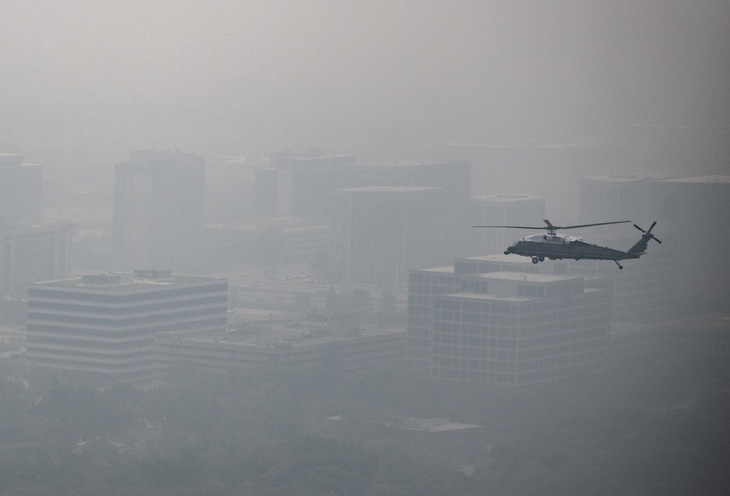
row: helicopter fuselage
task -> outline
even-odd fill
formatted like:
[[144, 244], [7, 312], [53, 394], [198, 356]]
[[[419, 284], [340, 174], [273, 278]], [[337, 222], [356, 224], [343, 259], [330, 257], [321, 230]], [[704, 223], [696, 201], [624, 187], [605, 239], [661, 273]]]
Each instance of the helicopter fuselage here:
[[505, 254], [515, 254], [532, 258], [534, 263], [548, 259], [556, 260], [565, 259], [581, 260], [581, 259], [618, 261], [626, 259], [639, 258], [640, 253], [631, 253], [585, 242], [581, 238], [567, 235], [547, 233], [543, 234], [526, 236], [505, 249]]

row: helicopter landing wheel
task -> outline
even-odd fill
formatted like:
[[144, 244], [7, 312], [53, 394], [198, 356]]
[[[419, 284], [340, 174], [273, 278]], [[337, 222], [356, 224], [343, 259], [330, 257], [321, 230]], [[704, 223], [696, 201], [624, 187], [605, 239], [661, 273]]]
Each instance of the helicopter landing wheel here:
[[538, 258], [539, 262], [543, 262], [545, 259], [545, 257], [543, 256], [539, 256]]
[[624, 269], [623, 268], [623, 267], [618, 261], [614, 260], [620, 270]]
[[533, 264], [537, 264], [539, 261], [538, 257], [532, 257], [532, 262]]

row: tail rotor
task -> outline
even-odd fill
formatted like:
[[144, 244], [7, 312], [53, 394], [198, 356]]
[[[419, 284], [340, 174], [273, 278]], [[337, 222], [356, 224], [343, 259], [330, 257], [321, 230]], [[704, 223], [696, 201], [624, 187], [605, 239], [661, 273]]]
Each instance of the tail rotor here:
[[662, 243], [659, 239], [654, 236], [651, 232], [657, 222], [655, 220], [650, 227], [648, 231], [646, 231], [637, 225], [633, 224], [635, 228], [645, 234], [641, 237], [647, 240], [652, 239], [660, 244]]

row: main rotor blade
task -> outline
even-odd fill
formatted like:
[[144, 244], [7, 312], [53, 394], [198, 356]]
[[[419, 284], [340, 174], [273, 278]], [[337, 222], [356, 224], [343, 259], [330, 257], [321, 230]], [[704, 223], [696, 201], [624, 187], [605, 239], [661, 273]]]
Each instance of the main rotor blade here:
[[625, 220], [623, 221], [617, 221], [609, 222], [595, 223], [578, 225], [566, 226], [558, 227], [560, 226], [554, 226], [555, 229], [558, 230], [578, 228], [605, 225], [623, 223], [630, 223], [630, 220]]
[[505, 228], [526, 229], [530, 229], [545, 230], [550, 228], [543, 226], [536, 227], [534, 226], [523, 226], [501, 225], [477, 225], [471, 227], [478, 228]]

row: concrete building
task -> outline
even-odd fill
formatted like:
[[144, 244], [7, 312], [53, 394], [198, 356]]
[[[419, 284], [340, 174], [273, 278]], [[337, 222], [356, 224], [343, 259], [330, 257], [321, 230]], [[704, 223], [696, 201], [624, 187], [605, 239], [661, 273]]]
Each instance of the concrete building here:
[[584, 278], [577, 276], [498, 272], [479, 276], [485, 282], [484, 293], [458, 293], [435, 298], [433, 312], [431, 374], [434, 378], [464, 382], [474, 381], [501, 384], [520, 385], [548, 381], [580, 373], [601, 370], [606, 367], [610, 308], [610, 299], [605, 290], [586, 288]]
[[[616, 264], [606, 261], [582, 260], [578, 261], [570, 260], [564, 261], [568, 273], [582, 275], [591, 278], [592, 283], [608, 284], [612, 289], [611, 317], [613, 321], [664, 320], [671, 314], [676, 303], [677, 273], [677, 252], [676, 237], [670, 232], [661, 232], [656, 235], [662, 240], [662, 244], [650, 242], [646, 254], [639, 259], [622, 261], [625, 270], [617, 270]], [[632, 228], [627, 225], [592, 228], [580, 231], [587, 241], [603, 246], [626, 250], [640, 239], [641, 232]], [[660, 228], [659, 223], [653, 232], [657, 232]], [[648, 229], [651, 224], [640, 226]]]
[[70, 248], [74, 229], [71, 223], [43, 222], [31, 224], [12, 223], [0, 221], [0, 293], [5, 293], [16, 298], [25, 298], [30, 283], [67, 278], [70, 268]]
[[255, 198], [258, 211], [265, 214], [280, 215], [310, 216], [323, 221], [328, 221], [330, 208], [330, 194], [333, 190], [350, 185], [343, 178], [344, 171], [356, 161], [354, 155], [328, 155], [318, 149], [302, 154], [291, 151], [277, 153], [273, 155], [270, 166], [256, 169], [256, 177]]
[[679, 303], [690, 302], [699, 308], [719, 310], [726, 308], [730, 295], [730, 236], [730, 175], [717, 175], [655, 181], [653, 195], [659, 208], [656, 234], [662, 239], [663, 231], [675, 234], [677, 266], [677, 274]]
[[192, 153], [149, 151], [130, 152], [130, 160], [115, 166], [115, 183], [113, 213], [113, 232], [112, 247], [115, 269], [128, 271], [141, 267], [153, 267], [182, 271], [199, 268], [202, 264], [202, 243], [204, 188], [204, 159]]
[[155, 333], [166, 331], [177, 332], [192, 331], [225, 331], [227, 324], [227, 307], [228, 285], [225, 279], [173, 275], [168, 271], [141, 270], [133, 273], [93, 275], [75, 279], [32, 284], [28, 293], [27, 339], [27, 362], [33, 376], [41, 377], [49, 372], [64, 381], [103, 384], [119, 382], [143, 382], [153, 378], [153, 350]]
[[291, 217], [277, 217], [254, 223], [240, 224], [235, 223], [208, 225], [204, 228], [209, 260], [208, 265], [212, 267], [219, 267], [232, 264], [260, 264], [274, 267], [281, 264], [302, 263], [309, 263], [318, 258], [324, 258], [329, 248], [329, 224], [314, 223], [311, 218]]
[[[533, 226], [539, 225], [545, 217], [545, 198], [533, 195], [521, 194], [496, 194], [492, 195], [472, 197], [470, 201], [470, 213], [469, 217], [470, 225], [510, 225]], [[503, 253], [505, 248], [521, 237], [530, 234], [534, 234], [534, 231], [509, 229], [489, 228], [472, 229], [473, 245], [471, 250], [474, 254], [485, 255]]]
[[443, 191], [433, 187], [374, 186], [337, 190], [333, 195], [330, 227], [331, 239], [329, 254], [330, 272], [342, 280], [388, 284], [406, 282], [409, 269], [442, 263], [450, 258], [445, 233], [439, 232], [433, 221], [446, 207]]
[[653, 195], [652, 183], [665, 177], [661, 174], [651, 173], [625, 173], [619, 174], [585, 177], [581, 178], [580, 193], [580, 223], [588, 223], [607, 222], [625, 220], [631, 220], [638, 223], [650, 223], [656, 220], [658, 208], [656, 200]]
[[611, 357], [616, 357], [641, 353], [651, 353], [660, 352], [672, 355], [682, 355], [730, 357], [730, 314], [722, 312], [674, 319], [666, 319], [648, 322], [627, 322], [613, 323], [610, 338]]
[[22, 155], [14, 154], [0, 154], [0, 221], [23, 222], [36, 222], [41, 219], [42, 179], [42, 165], [22, 163]]
[[155, 336], [156, 376], [162, 380], [168, 379], [181, 367], [190, 367], [199, 372], [218, 374], [236, 370], [276, 366], [323, 367], [333, 374], [352, 374], [362, 370], [376, 370], [380, 367], [402, 364], [406, 334], [404, 330], [384, 328], [369, 328], [357, 324], [349, 325], [341, 319], [327, 323], [302, 320], [292, 321], [289, 316], [278, 312], [258, 311], [266, 315], [261, 319], [249, 318], [238, 325], [231, 325], [227, 331], [208, 331], [180, 333], [170, 332], [160, 333]]

